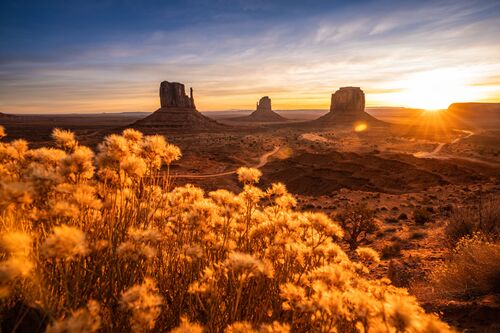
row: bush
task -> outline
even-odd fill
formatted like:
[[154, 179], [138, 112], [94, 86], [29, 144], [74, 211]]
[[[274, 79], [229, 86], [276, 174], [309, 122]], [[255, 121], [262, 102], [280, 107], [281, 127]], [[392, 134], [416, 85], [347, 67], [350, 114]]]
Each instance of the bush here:
[[385, 217], [385, 222], [387, 223], [394, 224], [399, 222], [399, 220], [395, 218], [391, 217], [387, 217], [386, 219]]
[[[294, 211], [295, 200], [282, 184], [274, 184], [264, 191], [255, 186], [262, 174], [256, 169], [240, 168], [237, 173], [243, 189], [237, 194], [222, 189], [207, 193], [192, 184], [173, 188], [168, 166], [180, 156], [180, 151], [160, 136], [144, 136], [135, 130], [125, 130], [122, 135], [109, 135], [98, 147], [97, 155], [79, 144], [71, 132], [59, 131], [54, 135], [59, 148], [28, 149], [27, 142], [0, 143], [0, 317], [8, 312], [11, 303], [37, 304], [51, 321], [46, 332], [148, 332], [202, 332], [311, 332], [338, 331], [342, 332], [377, 331], [445, 332], [451, 330], [432, 315], [427, 315], [408, 291], [389, 285], [388, 280], [369, 279], [369, 270], [365, 263], [351, 260], [333, 239], [344, 236], [342, 229], [324, 214]], [[377, 261], [376, 253], [369, 249], [360, 249], [358, 257], [371, 265]]]
[[421, 209], [415, 209], [413, 212], [413, 216], [415, 223], [422, 225], [430, 221], [431, 219], [431, 215], [427, 210]]
[[432, 281], [436, 290], [442, 293], [446, 296], [455, 297], [468, 298], [500, 293], [500, 245], [498, 242], [489, 240], [486, 237], [476, 233], [473, 237], [463, 238], [451, 252], [449, 256], [443, 265], [439, 265], [437, 270], [431, 276]]
[[338, 220], [344, 231], [344, 238], [347, 242], [351, 250], [355, 250], [363, 240], [365, 240], [369, 234], [375, 233], [378, 229], [374, 219], [375, 212], [367, 208], [366, 204], [355, 204], [357, 205], [347, 206], [335, 216], [337, 220]]
[[500, 207], [498, 197], [492, 197], [485, 200], [481, 200], [475, 205], [470, 205], [458, 208], [452, 211], [450, 218], [445, 228], [445, 234], [450, 244], [454, 246], [458, 240], [466, 236], [471, 236], [475, 233], [481, 233], [493, 239], [498, 239], [500, 232]]
[[401, 244], [398, 242], [393, 242], [392, 244], [384, 246], [382, 250], [382, 258], [384, 259], [388, 259], [401, 256]]
[[398, 220], [407, 220], [408, 218], [408, 217], [406, 213], [402, 213], [398, 216]]

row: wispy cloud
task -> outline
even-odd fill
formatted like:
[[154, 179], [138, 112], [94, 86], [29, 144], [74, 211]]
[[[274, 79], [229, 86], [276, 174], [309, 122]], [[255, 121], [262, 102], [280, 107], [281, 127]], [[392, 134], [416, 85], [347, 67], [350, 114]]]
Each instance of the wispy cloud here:
[[500, 100], [500, 92], [497, 74], [500, 70], [500, 44], [496, 35], [500, 28], [500, 6], [488, 1], [475, 1], [407, 3], [375, 2], [330, 8], [298, 11], [293, 7], [281, 16], [278, 6], [267, 1], [256, 3], [243, 1], [237, 9], [225, 11], [224, 1], [215, 4], [219, 12], [208, 10], [210, 3], [201, 4], [205, 11], [186, 12], [176, 8], [168, 9], [166, 14], [176, 10], [178, 15], [195, 15], [200, 22], [163, 29], [157, 25], [125, 34], [111, 35], [93, 39], [86, 35], [85, 42], [71, 41], [56, 44], [51, 52], [38, 49], [18, 55], [11, 51], [0, 54], [0, 112], [68, 112], [70, 108], [83, 112], [110, 111], [152, 111], [157, 104], [157, 85], [162, 80], [180, 81], [194, 87], [198, 106], [202, 110], [214, 110], [252, 107], [260, 95], [271, 95], [275, 108], [328, 107], [330, 93], [340, 86], [359, 85], [366, 91], [368, 104], [394, 105], [401, 102], [406, 88], [404, 82], [419, 73], [442, 69], [467, 73], [468, 88], [477, 91], [478, 100]]

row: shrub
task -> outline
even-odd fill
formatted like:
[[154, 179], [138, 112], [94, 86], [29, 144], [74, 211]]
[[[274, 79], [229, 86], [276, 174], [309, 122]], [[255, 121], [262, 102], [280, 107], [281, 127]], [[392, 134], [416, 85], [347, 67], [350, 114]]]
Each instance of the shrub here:
[[500, 243], [486, 239], [486, 237], [476, 233], [475, 235], [461, 239], [456, 246], [451, 252], [443, 265], [439, 265], [437, 270], [431, 276], [432, 281], [436, 290], [447, 296], [467, 298], [500, 293], [500, 250]]
[[398, 216], [398, 220], [407, 220], [408, 218], [408, 217], [406, 213], [402, 213]]
[[401, 244], [397, 241], [383, 247], [382, 252], [382, 258], [384, 259], [388, 259], [401, 256]]
[[415, 209], [413, 212], [413, 217], [415, 221], [415, 223], [423, 225], [431, 220], [431, 215], [427, 210], [421, 209]]
[[355, 204], [357, 205], [347, 206], [336, 215], [336, 219], [338, 220], [344, 231], [344, 238], [347, 242], [351, 250], [355, 250], [363, 240], [365, 240], [369, 234], [375, 233], [378, 229], [374, 219], [375, 212], [367, 208], [366, 204]]
[[50, 320], [49, 331], [108, 332], [203, 332], [309, 332], [338, 331], [342, 332], [377, 331], [445, 332], [452, 330], [434, 316], [426, 314], [407, 290], [394, 287], [385, 279], [370, 279], [364, 262], [375, 264], [378, 255], [370, 249], [359, 249], [360, 262], [350, 259], [334, 240], [344, 235], [342, 229], [324, 214], [294, 211], [295, 200], [282, 184], [274, 184], [264, 191], [256, 186], [260, 173], [251, 169], [240, 169], [238, 174], [243, 184], [240, 194], [219, 190], [207, 193], [192, 184], [173, 188], [168, 166], [180, 156], [180, 151], [160, 136], [144, 136], [135, 130], [125, 130], [122, 135], [109, 135], [98, 147], [97, 154], [79, 144], [69, 132], [55, 132], [60, 149], [44, 148], [29, 150], [26, 142], [0, 143], [0, 278], [1, 315], [9, 311], [10, 303], [37, 304]]
[[386, 219], [385, 217], [385, 222], [392, 224], [398, 223], [398, 219], [391, 217], [387, 217]]
[[457, 208], [452, 211], [450, 218], [445, 228], [445, 234], [451, 245], [455, 245], [457, 241], [466, 236], [470, 236], [476, 233], [481, 233], [494, 239], [498, 239], [500, 232], [500, 207], [498, 197], [492, 197], [485, 200], [481, 200], [476, 204]]
[[410, 236], [410, 240], [411, 239], [417, 240], [425, 238], [428, 235], [424, 232], [417, 231], [413, 232], [412, 233]]

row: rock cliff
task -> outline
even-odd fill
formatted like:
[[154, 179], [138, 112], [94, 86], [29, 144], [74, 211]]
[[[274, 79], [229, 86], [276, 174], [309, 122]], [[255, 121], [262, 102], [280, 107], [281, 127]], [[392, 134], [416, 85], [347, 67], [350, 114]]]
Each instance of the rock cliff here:
[[248, 116], [244, 117], [240, 117], [231, 119], [231, 120], [242, 121], [265, 122], [283, 122], [288, 120], [273, 111], [272, 112], [271, 99], [267, 96], [263, 96], [259, 101], [256, 106], [256, 110]]
[[220, 128], [225, 126], [203, 115], [196, 110], [193, 94], [193, 89], [190, 87], [190, 96], [186, 96], [184, 84], [176, 82], [162, 81], [159, 89], [160, 103], [160, 108], [149, 116], [134, 123], [134, 127], [157, 127], [175, 130], [189, 131], [208, 130]]
[[331, 99], [330, 112], [323, 116], [309, 123], [310, 125], [322, 127], [332, 127], [339, 126], [346, 127], [348, 126], [355, 127], [360, 123], [366, 123], [366, 125], [376, 125], [380, 126], [386, 124], [365, 112], [365, 93], [358, 87], [343, 87], [332, 94]]

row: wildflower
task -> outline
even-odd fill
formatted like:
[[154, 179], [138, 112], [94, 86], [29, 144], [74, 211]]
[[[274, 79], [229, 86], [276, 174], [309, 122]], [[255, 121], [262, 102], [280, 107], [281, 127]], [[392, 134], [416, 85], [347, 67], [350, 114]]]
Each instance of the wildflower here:
[[255, 204], [258, 203], [263, 196], [265, 194], [260, 189], [254, 186], [249, 185], [245, 185], [244, 188], [243, 192], [242, 192], [238, 195], [247, 202]]
[[130, 154], [130, 151], [128, 141], [122, 136], [113, 134], [106, 137], [102, 143], [98, 145], [99, 152], [97, 156], [97, 161], [100, 168], [105, 168], [116, 169], [119, 165], [119, 163], [122, 159]]
[[59, 149], [42, 147], [43, 148], [34, 149], [27, 152], [28, 156], [31, 161], [37, 162], [41, 165], [45, 167], [47, 166], [54, 167], [58, 166], [61, 160], [67, 155], [65, 151]]
[[117, 249], [117, 255], [124, 260], [137, 261], [142, 259], [149, 260], [153, 258], [157, 252], [153, 247], [147, 244], [140, 243], [136, 243], [131, 241], [125, 241], [120, 244]]
[[262, 175], [261, 171], [257, 169], [253, 168], [244, 167], [240, 167], [237, 171], [238, 179], [241, 183], [245, 184], [249, 184], [258, 183], [260, 178]]
[[33, 188], [27, 183], [18, 182], [4, 183], [0, 182], [0, 207], [4, 206], [15, 205], [21, 205], [21, 206], [30, 204], [33, 200], [32, 195]]
[[84, 180], [92, 178], [94, 171], [93, 158], [94, 154], [88, 147], [78, 146], [73, 152], [62, 159], [61, 173], [66, 177], [73, 182], [77, 182], [81, 180]]
[[27, 256], [32, 250], [32, 237], [28, 233], [17, 231], [8, 232], [3, 235], [1, 239], [0, 245], [2, 249], [11, 255], [16, 256]]
[[123, 137], [132, 142], [140, 142], [143, 136], [142, 133], [134, 129], [128, 128], [129, 129], [125, 129], [122, 133]]
[[90, 300], [85, 308], [81, 308], [73, 312], [69, 317], [51, 324], [47, 328], [45, 332], [48, 333], [89, 333], [98, 332], [101, 327], [101, 318], [99, 314], [100, 310], [99, 303], [93, 300]]
[[304, 216], [315, 230], [317, 230], [325, 234], [330, 236], [334, 236], [339, 238], [343, 237], [344, 234], [342, 229], [339, 225], [335, 223], [324, 214], [322, 213], [312, 213], [308, 212], [303, 214]]
[[224, 332], [227, 333], [257, 333], [257, 331], [253, 329], [252, 324], [248, 322], [244, 321], [242, 322], [237, 322], [233, 323], [226, 328]]
[[126, 172], [128, 176], [134, 178], [138, 177], [142, 177], [146, 172], [147, 170], [147, 166], [144, 160], [144, 159], [134, 155], [129, 155], [124, 157], [120, 163], [120, 168]]
[[84, 232], [77, 228], [66, 225], [62, 225], [53, 228], [52, 234], [48, 236], [42, 246], [42, 251], [46, 257], [52, 257], [63, 258], [67, 260], [72, 260], [79, 256], [85, 256], [88, 252], [87, 244]]
[[266, 192], [268, 195], [281, 196], [288, 194], [288, 192], [285, 185], [282, 183], [273, 183], [270, 188], [267, 189]]
[[25, 157], [25, 155], [28, 151], [28, 142], [22, 139], [18, 139], [11, 142], [10, 145], [14, 150], [15, 153], [14, 158], [19, 159], [21, 159]]
[[238, 252], [234, 252], [230, 253], [224, 264], [231, 271], [237, 274], [241, 274], [244, 279], [256, 276], [264, 275], [270, 277], [273, 275], [272, 266], [261, 261], [250, 254]]
[[70, 151], [74, 149], [77, 145], [77, 141], [76, 141], [74, 133], [68, 130], [64, 130], [57, 128], [55, 128], [52, 133], [52, 137], [55, 141], [58, 146], [63, 149], [67, 151]]
[[136, 242], [150, 242], [155, 243], [161, 240], [161, 235], [158, 230], [152, 229], [153, 228], [145, 229], [140, 229], [131, 227], [127, 232], [129, 237]]
[[52, 202], [50, 209], [50, 214], [55, 217], [61, 218], [65, 218], [69, 219], [76, 218], [80, 215], [80, 209], [73, 203], [71, 203], [65, 200], [59, 200]]
[[166, 164], [169, 165], [174, 161], [176, 161], [180, 159], [182, 155], [180, 148], [176, 146], [171, 144], [167, 144], [165, 150], [163, 157], [163, 160], [164, 158]]
[[162, 305], [162, 299], [158, 292], [158, 290], [153, 280], [147, 277], [142, 284], [135, 285], [123, 292], [120, 302], [123, 309], [133, 312], [130, 321], [133, 332], [142, 332], [148, 330], [152, 330], [160, 313], [161, 303]]
[[261, 333], [289, 333], [290, 331], [290, 325], [286, 324], [283, 324], [279, 322], [275, 321], [274, 323], [261, 325], [258, 332]]
[[182, 317], [181, 320], [181, 325], [178, 327], [170, 331], [170, 333], [202, 333], [203, 331], [203, 327], [198, 324], [194, 323], [190, 323], [186, 318]]
[[72, 198], [77, 205], [82, 208], [99, 209], [102, 205], [99, 199], [96, 198], [95, 193], [95, 188], [89, 185], [84, 184], [80, 184], [72, 187]]
[[160, 169], [162, 161], [162, 157], [165, 153], [167, 144], [165, 138], [160, 135], [152, 135], [150, 136], [145, 136], [143, 141], [141, 153], [142, 157], [146, 160], [148, 165], [153, 169]]
[[5, 129], [4, 127], [0, 125], [0, 139], [4, 138], [6, 135]]
[[359, 256], [362, 261], [377, 263], [380, 262], [380, 258], [378, 253], [374, 250], [368, 247], [358, 247], [356, 250], [357, 255]]
[[23, 256], [12, 256], [5, 260], [0, 263], [0, 281], [6, 281], [13, 280], [20, 277], [27, 277], [33, 269], [34, 265], [32, 261], [27, 258]]
[[282, 208], [287, 209], [294, 207], [296, 204], [296, 200], [292, 195], [288, 194], [283, 194], [285, 195], [278, 196], [275, 200], [275, 202], [277, 206]]

